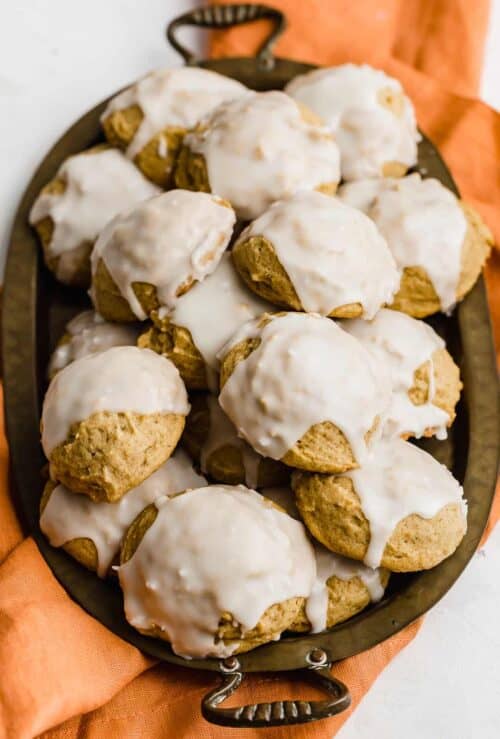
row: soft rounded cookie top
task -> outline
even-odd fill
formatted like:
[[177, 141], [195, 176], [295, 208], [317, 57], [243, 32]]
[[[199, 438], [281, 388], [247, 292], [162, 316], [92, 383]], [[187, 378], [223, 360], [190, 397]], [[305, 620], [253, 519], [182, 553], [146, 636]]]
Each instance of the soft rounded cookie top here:
[[185, 452], [178, 449], [164, 464], [139, 485], [126, 493], [118, 502], [95, 502], [86, 496], [74, 493], [61, 484], [47, 483], [51, 486], [46, 501], [42, 500], [40, 527], [53, 546], [60, 547], [72, 542], [72, 553], [78, 554], [78, 541], [86, 539], [92, 542], [95, 559], [95, 568], [100, 578], [105, 576], [118, 552], [123, 537], [128, 527], [139, 513], [147, 506], [162, 496], [169, 496], [191, 488], [199, 488], [206, 484], [205, 479], [195, 471]]
[[185, 387], [175, 366], [167, 359], [149, 350], [128, 346], [120, 346], [78, 359], [56, 374], [49, 386], [43, 403], [42, 420], [42, 445], [47, 458], [59, 444], [65, 441], [72, 425], [90, 418], [93, 414], [103, 411], [118, 413], [131, 412], [142, 414], [172, 414], [187, 415], [189, 408]]
[[31, 209], [29, 219], [31, 224], [37, 226], [46, 219], [50, 219], [50, 238], [44, 239], [47, 261], [54, 262], [56, 276], [63, 282], [72, 283], [79, 260], [78, 251], [83, 244], [93, 243], [107, 223], [119, 213], [139, 202], [158, 194], [160, 190], [143, 176], [133, 164], [118, 150], [104, 147], [97, 148], [69, 157], [60, 167], [54, 179], [42, 190]]
[[[329, 319], [315, 314], [285, 313], [250, 322], [238, 331], [224, 351], [219, 402], [242, 436], [262, 455], [287, 462], [286, 454], [313, 428], [324, 422], [332, 424], [343, 434], [354, 456], [354, 465], [361, 463], [367, 452], [370, 435], [385, 410], [389, 397], [380, 368], [369, 352], [354, 338]], [[238, 359], [239, 346], [244, 349]], [[236, 359], [235, 367], [231, 357], [231, 353]]]
[[[204, 380], [203, 386], [216, 390], [218, 385], [217, 373], [219, 364], [217, 354], [240, 326], [247, 321], [273, 309], [271, 305], [248, 290], [234, 268], [230, 254], [226, 252], [222, 256], [216, 269], [202, 281], [197, 283], [187, 292], [179, 297], [171, 311], [161, 311], [155, 319], [155, 326], [149, 330], [140, 344], [164, 352], [176, 364], [188, 387], [192, 384], [192, 378], [201, 376]], [[179, 329], [188, 331], [188, 336], [179, 336]], [[182, 350], [182, 363], [180, 359], [181, 341], [184, 346]], [[190, 361], [191, 367], [183, 367], [186, 361]], [[189, 342], [191, 351], [188, 358], [188, 346]]]
[[384, 366], [389, 377], [391, 389], [391, 402], [384, 415], [381, 433], [388, 436], [420, 436], [433, 434], [446, 439], [447, 429], [455, 417], [455, 406], [459, 398], [461, 386], [459, 370], [446, 350], [444, 342], [429, 325], [397, 311], [381, 309], [371, 321], [354, 320], [342, 322], [342, 327], [361, 342]]
[[308, 528], [314, 536], [332, 551], [363, 561], [367, 566], [375, 568], [381, 565], [393, 571], [411, 571], [433, 567], [454, 551], [465, 534], [467, 510], [462, 488], [447, 468], [429, 454], [410, 443], [400, 439], [382, 440], [372, 446], [369, 456], [361, 467], [341, 475], [326, 475], [294, 473], [292, 480], [299, 510]]
[[493, 239], [489, 230], [471, 206], [457, 199], [453, 193], [434, 178], [423, 179], [416, 173], [400, 179], [391, 178], [350, 183], [341, 187], [338, 196], [345, 202], [361, 209], [371, 217], [386, 240], [401, 272], [401, 284], [393, 303], [394, 307], [417, 317], [424, 317], [440, 310], [448, 312], [474, 285], [488, 256]]
[[290, 97], [279, 91], [271, 91], [250, 94], [219, 106], [191, 133], [186, 136], [185, 145], [190, 152], [203, 157], [208, 183], [208, 189], [231, 202], [240, 219], [250, 219], [259, 216], [272, 202], [302, 189], [327, 188], [333, 192], [340, 179], [338, 148], [330, 133], [318, 121], [310, 119], [310, 113], [302, 110]]
[[191, 456], [200, 466], [202, 472], [209, 475], [216, 481], [229, 484], [244, 484], [253, 489], [263, 486], [283, 484], [290, 478], [288, 468], [275, 460], [263, 457], [254, 450], [250, 445], [237, 435], [237, 431], [220, 406], [217, 397], [209, 393], [201, 394], [191, 396], [191, 410], [187, 419], [182, 441]]
[[92, 254], [93, 298], [98, 311], [103, 314], [105, 305], [99, 282], [100, 270], [104, 267], [119, 293], [127, 303], [134, 317], [144, 320], [147, 314], [136, 292], [137, 285], [149, 286], [155, 289], [154, 307], [173, 308], [179, 296], [188, 290], [196, 281], [200, 281], [214, 271], [231, 237], [235, 219], [234, 211], [217, 197], [210, 194], [183, 190], [172, 190], [149, 200], [114, 219], [104, 230], [97, 241]]
[[153, 137], [167, 127], [186, 129], [192, 128], [204, 116], [222, 102], [242, 95], [247, 92], [247, 88], [235, 80], [209, 70], [189, 67], [155, 70], [116, 96], [110, 101], [101, 117], [102, 123], [114, 112], [123, 110], [137, 105], [142, 115], [141, 121], [126, 151], [127, 157], [133, 159]]
[[[334, 316], [349, 308], [356, 314], [371, 319], [382, 305], [390, 302], [399, 285], [399, 273], [387, 245], [370, 219], [358, 210], [320, 192], [298, 192], [288, 199], [275, 203], [243, 231], [233, 249], [233, 258], [238, 269], [249, 286], [264, 297], [290, 308]], [[266, 255], [268, 264], [266, 275], [265, 262]]]
[[48, 368], [48, 374], [50, 379], [59, 371], [77, 359], [106, 350], [115, 346], [135, 345], [137, 340], [139, 331], [136, 326], [106, 322], [99, 314], [92, 310], [87, 310], [77, 315], [66, 325], [65, 332], [58, 343], [51, 357]]
[[341, 172], [344, 180], [349, 180], [402, 174], [417, 161], [417, 142], [419, 138], [412, 103], [405, 94], [399, 81], [367, 65], [346, 64], [336, 67], [315, 70], [295, 78], [286, 87], [287, 93], [321, 117], [334, 133], [341, 153]]
[[[240, 625], [242, 637], [256, 627], [267, 610], [290, 599], [307, 596], [311, 589], [315, 574], [314, 554], [302, 524], [276, 508], [257, 493], [242, 487], [210, 486], [155, 502], [158, 513], [133, 554], [119, 569], [119, 577], [124, 596], [125, 613], [130, 624], [141, 631], [160, 631], [171, 643], [175, 653], [190, 657], [225, 656], [239, 650], [239, 639], [228, 643], [217, 637], [222, 617], [230, 615], [233, 623]], [[293, 610], [289, 619], [279, 630], [284, 630], [294, 615]], [[280, 632], [268, 635], [267, 639], [276, 638]]]

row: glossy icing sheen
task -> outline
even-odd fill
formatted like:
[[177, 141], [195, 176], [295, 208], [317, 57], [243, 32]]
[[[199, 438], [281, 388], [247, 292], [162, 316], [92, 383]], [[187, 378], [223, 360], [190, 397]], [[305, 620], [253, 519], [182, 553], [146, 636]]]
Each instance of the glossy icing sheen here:
[[58, 485], [52, 492], [40, 520], [40, 527], [53, 546], [59, 547], [77, 538], [87, 538], [93, 541], [98, 555], [98, 573], [101, 578], [105, 576], [118, 552], [123, 537], [128, 527], [139, 513], [147, 506], [162, 496], [168, 496], [192, 488], [200, 488], [206, 484], [206, 480], [195, 472], [185, 452], [178, 450], [166, 462], [139, 486], [129, 491], [117, 503], [93, 502], [88, 496], [73, 493], [63, 485]]
[[247, 228], [238, 239], [243, 241], [253, 236], [263, 236], [271, 243], [295, 290], [305, 311], [328, 315], [336, 308], [353, 303], [362, 303], [365, 318], [372, 318], [383, 303], [390, 303], [399, 285], [399, 274], [389, 249], [372, 222], [365, 215], [333, 198], [318, 192], [299, 192], [287, 200], [276, 202]]
[[[337, 67], [315, 70], [295, 78], [286, 86], [286, 92], [298, 101], [306, 105], [324, 120], [334, 133], [341, 153], [341, 169], [343, 179], [348, 180], [382, 176], [384, 163], [397, 162], [409, 167], [416, 163], [418, 135], [413, 107], [398, 81], [381, 71], [366, 65], [345, 64]], [[383, 104], [389, 97], [392, 101], [390, 108]]]
[[215, 270], [222, 254], [229, 242], [235, 221], [234, 211], [221, 203], [220, 199], [210, 194], [180, 190], [171, 190], [138, 206], [116, 218], [106, 227], [97, 241], [92, 256], [92, 271], [94, 275], [99, 261], [103, 260], [111, 276], [136, 317], [143, 320], [147, 317], [134, 292], [133, 287], [134, 282], [146, 283], [155, 286], [160, 305], [173, 309], [181, 291], [195, 280], [200, 281]]
[[[174, 127], [184, 129], [192, 128], [201, 118], [222, 102], [242, 95], [247, 92], [247, 88], [237, 81], [211, 71], [190, 67], [183, 67], [175, 69], [161, 69], [152, 72], [111, 100], [101, 117], [102, 122], [112, 113], [136, 105], [141, 109], [143, 116], [141, 123], [128, 147], [126, 154], [129, 158], [134, 158], [155, 135], [167, 127]], [[159, 156], [166, 157], [168, 152], [168, 141], [163, 137], [158, 152]]]
[[201, 129], [186, 136], [185, 143], [190, 149], [203, 155], [206, 163], [211, 191], [231, 202], [240, 218], [249, 219], [257, 217], [274, 201], [303, 189], [309, 190], [328, 183], [338, 183], [340, 178], [338, 148], [331, 135], [325, 128], [305, 121], [296, 103], [281, 91], [250, 94], [220, 106], [204, 120]]
[[195, 344], [209, 368], [218, 369], [217, 353], [243, 323], [273, 309], [271, 305], [248, 290], [234, 269], [230, 253], [224, 253], [215, 271], [178, 299], [170, 315], [173, 324], [184, 327], [189, 330]]
[[[391, 402], [384, 416], [382, 433], [387, 436], [400, 436], [404, 434], [421, 437], [427, 429], [436, 429], [438, 438], [446, 438], [449, 419], [448, 413], [432, 403], [435, 394], [433, 354], [446, 346], [444, 342], [429, 325], [397, 311], [382, 309], [372, 321], [352, 320], [341, 323], [344, 329], [359, 340], [384, 366], [387, 372], [391, 387]], [[413, 404], [408, 394], [409, 390], [414, 386], [414, 375], [416, 370], [427, 362], [429, 370], [429, 388], [427, 401], [421, 405]]]
[[343, 432], [351, 446], [356, 460], [361, 463], [367, 451], [366, 434], [373, 426], [377, 417], [383, 414], [389, 400], [380, 368], [369, 352], [356, 340], [331, 320], [314, 314], [286, 313], [272, 318], [264, 327], [259, 327], [258, 321], [249, 322], [238, 331], [224, 351], [248, 338], [258, 337], [261, 343], [246, 359], [238, 364], [221, 391], [219, 402], [242, 436], [261, 454], [280, 460], [313, 425], [326, 421], [332, 422]]
[[[357, 577], [362, 581], [369, 593], [372, 602], [376, 602], [382, 598], [384, 590], [381, 580], [381, 575], [384, 570], [370, 568], [359, 562], [334, 553], [323, 547], [320, 543], [313, 540], [316, 563], [316, 577], [306, 603], [306, 615], [311, 625], [311, 631], [315, 633], [322, 631], [327, 627], [327, 621], [329, 594], [327, 582], [332, 576], [347, 581]], [[283, 508], [292, 517], [300, 519], [299, 513], [296, 507], [294, 493], [288, 488], [266, 488], [261, 491], [264, 496]]]
[[115, 346], [136, 345], [139, 329], [131, 324], [117, 324], [105, 321], [99, 314], [89, 309], [77, 315], [66, 326], [65, 333], [69, 337], [68, 341], [56, 347], [52, 355], [48, 369], [49, 376], [62, 369], [75, 360], [91, 354], [100, 352]]
[[135, 627], [143, 630], [157, 626], [165, 632], [175, 653], [188, 657], [225, 656], [234, 652], [237, 646], [214, 641], [222, 613], [230, 613], [244, 631], [254, 628], [266, 610], [272, 605], [310, 592], [315, 575], [314, 554], [302, 524], [276, 509], [257, 493], [243, 487], [210, 486], [172, 498], [158, 501], [159, 514], [131, 559], [119, 569], [127, 620]]
[[408, 516], [415, 514], [427, 519], [433, 518], [447, 504], [460, 503], [465, 521], [467, 513], [467, 503], [462, 497], [463, 492], [462, 488], [446, 467], [435, 460], [431, 455], [408, 442], [398, 439], [380, 441], [372, 447], [370, 454], [362, 466], [343, 475], [351, 478], [364, 514], [370, 524], [370, 543], [364, 559], [366, 566], [374, 568], [380, 564], [386, 544], [398, 523]]
[[189, 408], [185, 387], [175, 366], [167, 359], [150, 350], [127, 346], [122, 346], [78, 359], [57, 374], [51, 382], [44, 399], [42, 415], [42, 445], [47, 458], [53, 449], [66, 439], [72, 424], [85, 420], [99, 411], [120, 412], [134, 412], [142, 414], [169, 413], [187, 415]]
[[450, 311], [455, 304], [461, 269], [461, 255], [467, 228], [466, 218], [455, 196], [436, 179], [421, 179], [420, 175], [414, 174], [399, 180], [393, 180], [377, 195], [370, 212], [370, 216], [386, 240], [399, 268], [419, 266], [425, 270], [440, 300], [442, 311]]
[[207, 461], [212, 453], [226, 446], [236, 447], [240, 450], [245, 476], [245, 484], [251, 488], [256, 488], [258, 484], [258, 475], [260, 462], [262, 458], [251, 446], [238, 436], [235, 428], [220, 406], [217, 398], [212, 395], [207, 395], [207, 404], [209, 415], [209, 424], [208, 433], [200, 453], [200, 464], [202, 472], [207, 473]]
[[56, 257], [76, 248], [85, 242], [93, 242], [107, 223], [119, 213], [142, 201], [159, 193], [160, 189], [148, 181], [127, 159], [122, 153], [115, 149], [107, 149], [99, 152], [85, 153], [69, 157], [58, 170], [56, 178], [65, 182], [65, 191], [59, 194], [41, 193], [36, 200], [30, 212], [30, 223], [35, 224], [47, 216], [53, 220], [54, 228], [49, 247], [50, 255]]

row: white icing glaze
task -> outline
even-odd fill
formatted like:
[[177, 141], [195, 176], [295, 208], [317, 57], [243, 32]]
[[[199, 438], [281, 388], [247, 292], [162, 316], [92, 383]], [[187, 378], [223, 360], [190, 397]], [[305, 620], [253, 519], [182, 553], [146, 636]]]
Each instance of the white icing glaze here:
[[[285, 91], [298, 101], [306, 105], [323, 119], [335, 134], [341, 153], [341, 169], [343, 179], [350, 180], [381, 176], [384, 163], [399, 162], [410, 167], [416, 163], [418, 134], [413, 107], [398, 81], [381, 71], [366, 65], [345, 64], [337, 67], [316, 70], [297, 77], [288, 84]], [[381, 97], [385, 91], [399, 99], [395, 111], [381, 104]]]
[[[64, 192], [60, 194], [40, 193], [30, 212], [30, 223], [35, 224], [49, 215], [55, 225], [49, 247], [49, 254], [55, 257], [76, 249], [84, 242], [93, 242], [107, 223], [119, 213], [142, 201], [159, 193], [160, 189], [148, 181], [134, 165], [130, 163], [122, 153], [115, 149], [109, 149], [97, 152], [85, 153], [69, 157], [58, 170], [56, 177], [64, 181], [66, 185]], [[71, 265], [66, 265], [66, 272], [71, 272]]]
[[185, 387], [174, 364], [151, 350], [128, 346], [120, 346], [78, 359], [59, 372], [51, 381], [44, 400], [42, 415], [42, 445], [47, 458], [53, 449], [65, 440], [72, 424], [87, 419], [98, 411], [121, 412], [134, 412], [144, 414], [158, 413], [187, 415], [189, 408]]
[[[390, 379], [392, 395], [390, 404], [384, 416], [382, 433], [386, 436], [400, 436], [404, 434], [421, 437], [428, 428], [436, 429], [436, 434], [441, 440], [447, 437], [447, 425], [450, 419], [447, 413], [432, 402], [434, 397], [434, 368], [432, 356], [438, 350], [444, 348], [444, 342], [428, 324], [396, 311], [382, 309], [372, 321], [351, 320], [342, 323], [343, 328], [349, 333], [354, 336], [384, 365]], [[414, 372], [426, 362], [429, 366], [429, 390], [427, 402], [421, 405], [413, 404], [408, 394], [414, 383]]]
[[185, 143], [190, 149], [203, 155], [206, 163], [211, 190], [230, 201], [241, 219], [257, 218], [272, 202], [302, 189], [313, 189], [325, 183], [338, 183], [340, 178], [338, 148], [332, 137], [324, 127], [306, 122], [296, 104], [282, 92], [270, 91], [262, 93], [254, 93], [219, 106], [203, 123], [203, 129], [186, 135]]
[[[357, 577], [361, 580], [368, 590], [372, 602], [376, 602], [382, 598], [384, 591], [380, 576], [384, 570], [369, 568], [359, 562], [334, 553], [325, 548], [318, 541], [313, 541], [316, 561], [316, 577], [310, 594], [306, 602], [306, 614], [314, 633], [322, 631], [327, 627], [327, 614], [329, 594], [327, 586], [327, 582], [330, 577], [334, 576], [342, 580], [348, 580]], [[300, 520], [300, 515], [296, 506], [294, 495], [290, 488], [266, 488], [261, 491], [264, 496], [283, 508], [291, 516]]]
[[[143, 113], [143, 118], [126, 152], [127, 156], [133, 159], [155, 135], [167, 127], [192, 128], [200, 119], [222, 102], [247, 93], [247, 88], [235, 80], [208, 70], [190, 67], [155, 70], [119, 94], [111, 100], [101, 117], [101, 121], [105, 120], [111, 113], [137, 105]], [[166, 157], [167, 141], [163, 138], [165, 150], [160, 156]]]
[[207, 394], [207, 406], [209, 414], [209, 424], [207, 437], [201, 449], [200, 458], [200, 464], [202, 472], [207, 473], [207, 461], [212, 453], [226, 445], [238, 448], [240, 452], [245, 474], [245, 484], [251, 488], [257, 488], [259, 465], [262, 457], [242, 439], [238, 437], [235, 428], [220, 406], [216, 397]]
[[271, 305], [248, 290], [237, 274], [229, 253], [224, 253], [215, 271], [178, 299], [170, 315], [173, 324], [187, 328], [190, 332], [195, 344], [209, 368], [218, 370], [217, 353], [243, 323], [273, 309]]
[[215, 639], [221, 614], [228, 611], [245, 632], [255, 627], [265, 611], [272, 605], [299, 596], [308, 596], [316, 573], [313, 551], [302, 524], [276, 509], [257, 493], [243, 487], [210, 486], [156, 502], [160, 512], [131, 559], [119, 569], [127, 620], [137, 629], [148, 629], [155, 625], [165, 631], [175, 653], [189, 657], [226, 656], [234, 652], [238, 645], [227, 645]]
[[387, 245], [370, 219], [356, 209], [320, 192], [299, 192], [288, 199], [274, 203], [241, 234], [239, 241], [255, 236], [263, 236], [271, 243], [294, 288], [305, 311], [328, 315], [336, 308], [353, 303], [362, 303], [364, 317], [371, 319], [384, 303], [390, 303], [399, 286], [400, 276]]
[[244, 325], [235, 335], [223, 352], [246, 338], [260, 337], [260, 344], [247, 358], [238, 364], [221, 391], [219, 402], [242, 436], [261, 454], [280, 460], [312, 426], [323, 421], [330, 421], [342, 431], [351, 445], [355, 459], [360, 464], [367, 451], [365, 436], [385, 410], [389, 397], [379, 365], [365, 348], [330, 319], [313, 314], [288, 313], [274, 316], [264, 327], [259, 328], [257, 320]]
[[327, 581], [333, 576], [346, 581], [357, 577], [361, 580], [367, 589], [372, 602], [376, 602], [381, 599], [384, 593], [384, 588], [381, 582], [381, 568], [372, 569], [362, 564], [331, 552], [319, 544], [315, 544], [315, 550], [317, 574], [311, 593], [306, 602], [306, 614], [311, 626], [311, 632], [316, 633], [322, 631], [327, 627], [327, 616], [329, 593], [327, 585]]
[[130, 324], [116, 324], [105, 321], [99, 314], [89, 309], [77, 315], [66, 325], [65, 334], [69, 335], [69, 340], [55, 348], [51, 358], [48, 369], [49, 376], [62, 369], [75, 360], [116, 346], [135, 345], [139, 332], [138, 328]]
[[172, 309], [177, 301], [179, 289], [195, 280], [200, 281], [213, 272], [230, 240], [235, 220], [234, 210], [221, 204], [221, 200], [210, 194], [180, 190], [172, 190], [143, 203], [114, 219], [104, 230], [97, 241], [92, 254], [92, 272], [94, 276], [100, 259], [104, 262], [111, 276], [135, 315], [142, 320], [147, 317], [132, 288], [134, 281], [155, 285], [160, 304]]
[[394, 178], [376, 178], [372, 179], [364, 179], [346, 183], [340, 186], [337, 193], [337, 197], [343, 202], [361, 211], [367, 215], [370, 215], [371, 209], [377, 197], [384, 188], [392, 186], [397, 180]]
[[178, 450], [166, 462], [139, 486], [131, 490], [116, 503], [94, 502], [87, 496], [73, 493], [63, 485], [58, 485], [52, 492], [40, 520], [40, 527], [53, 546], [59, 547], [77, 538], [87, 538], [92, 540], [95, 545], [98, 556], [98, 576], [105, 577], [117, 553], [126, 530], [138, 514], [147, 506], [162, 496], [169, 496], [187, 489], [199, 488], [207, 484], [205, 479], [196, 473], [185, 452]]
[[467, 227], [467, 222], [455, 196], [436, 179], [422, 179], [417, 173], [398, 180], [394, 180], [379, 193], [369, 214], [386, 240], [399, 268], [418, 266], [424, 268], [440, 300], [442, 311], [450, 311], [455, 303], [461, 268], [461, 254]]
[[352, 479], [354, 488], [360, 499], [362, 510], [370, 525], [370, 543], [364, 559], [366, 565], [373, 568], [379, 566], [388, 540], [399, 522], [412, 513], [431, 520], [446, 504], [459, 503], [465, 520], [467, 513], [467, 503], [462, 497], [463, 492], [462, 488], [446, 467], [435, 460], [431, 455], [408, 442], [398, 439], [380, 441], [372, 447], [369, 458], [365, 459], [363, 466], [344, 474]]

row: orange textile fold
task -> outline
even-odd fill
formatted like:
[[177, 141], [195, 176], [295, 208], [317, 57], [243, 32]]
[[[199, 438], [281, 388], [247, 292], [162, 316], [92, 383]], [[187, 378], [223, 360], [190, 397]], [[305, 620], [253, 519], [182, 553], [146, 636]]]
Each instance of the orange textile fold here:
[[[111, 633], [83, 611], [65, 593], [51, 573], [31, 539], [24, 539], [9, 495], [7, 446], [2, 426], [0, 431], [0, 739], [28, 739], [37, 735], [50, 739], [94, 739], [145, 736], [149, 738], [202, 739], [262, 736], [271, 739], [332, 738], [394, 655], [413, 639], [420, 626], [420, 621], [373, 649], [334, 666], [334, 674], [347, 683], [353, 695], [353, 706], [343, 715], [315, 724], [267, 731], [222, 729], [203, 721], [198, 708], [202, 695], [215, 684], [214, 675], [170, 666], [157, 665]], [[332, 0], [268, 0], [286, 12], [290, 27], [278, 45], [277, 54], [328, 65], [349, 60], [377, 64], [401, 80], [415, 103], [420, 125], [441, 149], [465, 197], [476, 205], [500, 241], [500, 217], [498, 210], [500, 179], [498, 164], [500, 133], [499, 115], [473, 97], [477, 90], [488, 12], [487, 0]], [[306, 687], [286, 676], [249, 676], [234, 698], [237, 703], [306, 697]], [[214, 56], [244, 55], [253, 52], [266, 29], [262, 23], [213, 35], [211, 50]], [[500, 340], [500, 257], [497, 251], [488, 268], [487, 280], [495, 327]], [[489, 532], [500, 515], [498, 495], [488, 528]]]

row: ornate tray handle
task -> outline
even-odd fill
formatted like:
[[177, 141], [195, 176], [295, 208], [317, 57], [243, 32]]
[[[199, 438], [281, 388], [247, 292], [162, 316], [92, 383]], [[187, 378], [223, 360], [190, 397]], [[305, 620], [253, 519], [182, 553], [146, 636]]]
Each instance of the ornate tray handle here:
[[[239, 661], [235, 658], [229, 658], [220, 664], [220, 668], [223, 675], [222, 683], [203, 698], [201, 706], [204, 718], [213, 724], [242, 728], [270, 727], [306, 723], [331, 717], [347, 709], [352, 701], [347, 686], [332, 676], [330, 672], [331, 663], [326, 662], [326, 654], [321, 650], [313, 650], [309, 658], [310, 665], [301, 672], [304, 676], [330, 696], [330, 699], [315, 701], [280, 701], [251, 704], [230, 708], [217, 707], [233, 694], [242, 683], [243, 674], [239, 669]], [[315, 660], [313, 652], [320, 652], [320, 660]]]
[[286, 19], [282, 12], [272, 7], [255, 3], [233, 3], [235, 4], [205, 6], [179, 16], [169, 23], [166, 32], [167, 38], [172, 47], [180, 54], [189, 65], [196, 64], [198, 60], [195, 54], [182, 45], [176, 38], [177, 30], [183, 26], [192, 26], [202, 28], [223, 29], [262, 19], [269, 19], [274, 26], [258, 51], [256, 56], [263, 68], [269, 69], [274, 66], [274, 59], [272, 53], [272, 49], [277, 40], [286, 28]]

